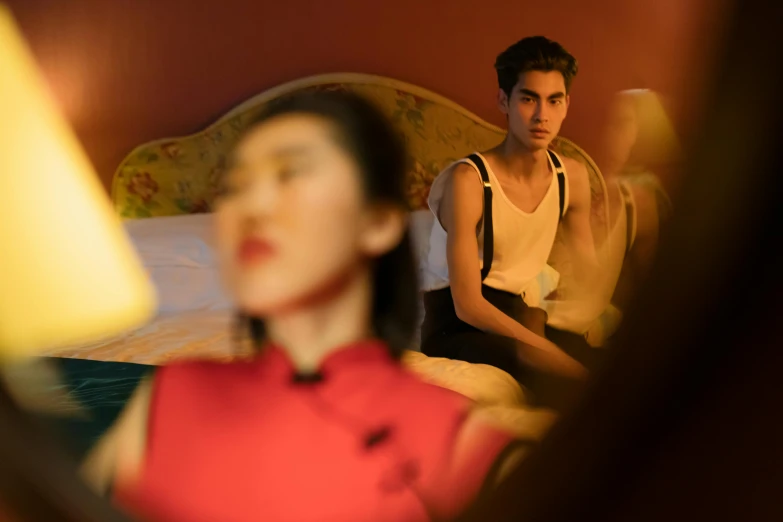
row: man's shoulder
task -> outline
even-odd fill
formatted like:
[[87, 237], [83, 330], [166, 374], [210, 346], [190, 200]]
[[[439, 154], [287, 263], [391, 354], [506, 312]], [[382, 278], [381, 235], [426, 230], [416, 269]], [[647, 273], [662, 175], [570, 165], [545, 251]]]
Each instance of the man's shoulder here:
[[[581, 161], [571, 158], [561, 157], [566, 171], [567, 188], [568, 192], [567, 201], [567, 205], [569, 209], [582, 208], [589, 208], [590, 202], [590, 178], [586, 167]], [[567, 211], [566, 215], [570, 214]]]
[[460, 162], [455, 164], [451, 168], [450, 177], [454, 183], [464, 187], [481, 187], [481, 178], [479, 173], [474, 166], [466, 162]]
[[475, 177], [477, 171], [475, 167], [469, 163], [465, 161], [461, 161], [451, 166], [451, 170], [452, 174], [456, 176], [459, 175], [463, 176], [469, 174]]
[[432, 184], [430, 192], [430, 201], [434, 195], [439, 200], [442, 198], [448, 200], [454, 197], [455, 191], [463, 193], [466, 191], [469, 193], [481, 190], [481, 178], [476, 169], [471, 165], [463, 161], [459, 161], [449, 165], [438, 174]]
[[567, 173], [568, 177], [580, 178], [583, 180], [588, 180], [588, 172], [585, 164], [578, 160], [568, 157], [560, 156]]

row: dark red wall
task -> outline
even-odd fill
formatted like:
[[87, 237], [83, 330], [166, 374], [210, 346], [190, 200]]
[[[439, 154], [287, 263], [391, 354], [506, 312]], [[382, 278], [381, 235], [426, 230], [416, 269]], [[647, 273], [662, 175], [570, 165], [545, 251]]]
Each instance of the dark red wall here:
[[57, 96], [103, 180], [108, 182], [116, 165], [132, 147], [146, 140], [193, 132], [239, 102], [273, 85], [308, 75], [331, 72], [359, 72], [379, 74], [414, 83], [451, 98], [490, 121], [503, 124], [494, 106], [496, 87], [492, 64], [497, 53], [524, 35], [543, 34], [564, 44], [580, 61], [580, 73], [573, 87], [571, 112], [562, 133], [591, 151], [595, 146], [605, 104], [612, 92], [622, 88], [650, 87], [669, 95], [675, 120], [686, 128], [697, 104], [704, 59], [712, 43], [719, 1], [695, 0], [510, 1], [506, 0], [281, 0], [10, 0], [10, 4]]

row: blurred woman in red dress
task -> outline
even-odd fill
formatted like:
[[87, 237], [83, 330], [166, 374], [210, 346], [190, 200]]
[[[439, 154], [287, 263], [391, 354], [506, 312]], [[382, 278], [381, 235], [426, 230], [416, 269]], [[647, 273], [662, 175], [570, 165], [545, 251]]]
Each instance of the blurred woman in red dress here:
[[338, 92], [295, 94], [270, 105], [248, 129], [234, 153], [224, 196], [217, 210], [219, 248], [227, 282], [258, 352], [254, 360], [228, 363], [192, 362], [163, 367], [137, 391], [129, 406], [86, 464], [86, 475], [104, 492], [112, 487], [115, 498], [130, 511], [152, 521], [412, 521], [450, 518], [461, 512], [485, 484], [492, 484], [513, 447], [511, 437], [482, 417], [462, 395], [421, 382], [398, 364], [399, 355], [412, 342], [417, 316], [416, 272], [407, 231], [404, 193], [405, 151], [396, 133], [374, 105], [357, 96]]

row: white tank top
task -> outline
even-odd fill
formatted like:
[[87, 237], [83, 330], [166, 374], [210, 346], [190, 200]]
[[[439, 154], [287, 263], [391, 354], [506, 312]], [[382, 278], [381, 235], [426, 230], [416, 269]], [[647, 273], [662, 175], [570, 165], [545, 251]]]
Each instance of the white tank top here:
[[[536, 209], [531, 213], [524, 212], [513, 204], [504, 193], [500, 183], [484, 157], [477, 153], [485, 162], [492, 190], [492, 214], [494, 245], [493, 260], [489, 273], [482, 283], [490, 287], [526, 297], [526, 290], [535, 283], [536, 278], [546, 265], [554, 242], [559, 222], [560, 208], [560, 198], [557, 178], [552, 160], [548, 157], [552, 174], [550, 186]], [[467, 163], [476, 170], [476, 174], [481, 180], [478, 167], [466, 157], [450, 165], [440, 173], [433, 182], [427, 203], [436, 218], [432, 226], [427, 264], [423, 279], [424, 290], [436, 290], [450, 286], [446, 247], [447, 233], [437, 217], [447, 182], [453, 171], [454, 166], [460, 163]], [[477, 238], [479, 265], [483, 266], [484, 220]], [[564, 181], [564, 212], [568, 205], [568, 177], [563, 165]], [[534, 306], [538, 303], [527, 303]]]

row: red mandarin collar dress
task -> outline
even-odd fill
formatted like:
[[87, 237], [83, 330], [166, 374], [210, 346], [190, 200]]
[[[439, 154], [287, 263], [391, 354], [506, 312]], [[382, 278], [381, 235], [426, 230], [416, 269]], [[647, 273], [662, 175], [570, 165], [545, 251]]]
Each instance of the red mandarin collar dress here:
[[472, 403], [457, 393], [424, 383], [391, 358], [384, 343], [369, 340], [338, 350], [326, 358], [317, 374], [298, 375], [283, 349], [269, 346], [254, 361], [229, 363], [195, 362], [177, 364], [160, 369], [155, 377], [148, 421], [148, 437], [141, 475], [132, 483], [115, 483], [115, 494], [119, 503], [145, 520], [165, 522], [235, 522], [276, 521], [285, 522], [422, 521], [446, 519], [458, 514], [478, 493], [494, 461], [511, 440], [509, 434], [487, 426], [464, 428]]

